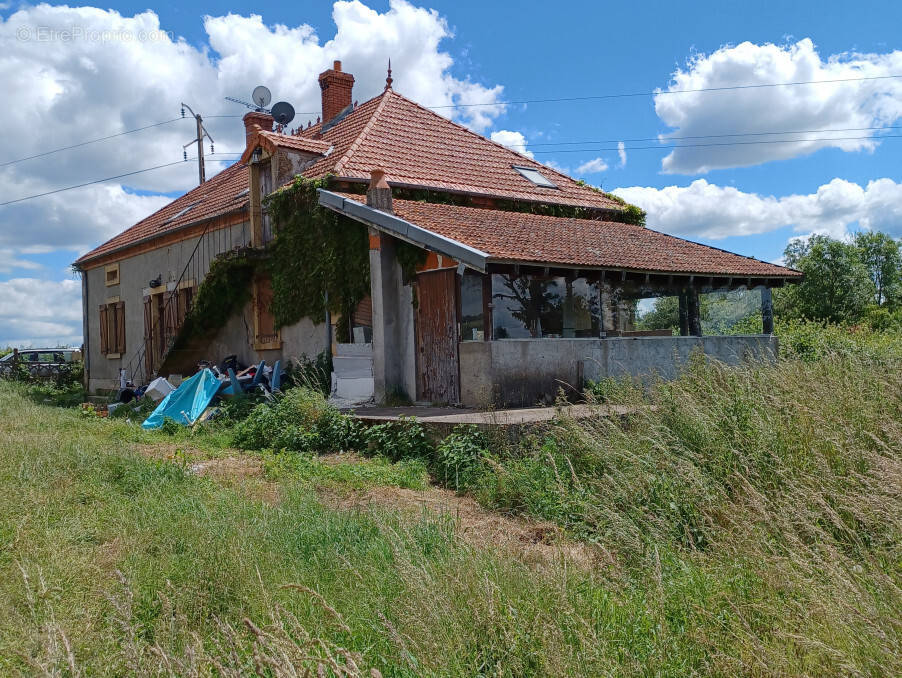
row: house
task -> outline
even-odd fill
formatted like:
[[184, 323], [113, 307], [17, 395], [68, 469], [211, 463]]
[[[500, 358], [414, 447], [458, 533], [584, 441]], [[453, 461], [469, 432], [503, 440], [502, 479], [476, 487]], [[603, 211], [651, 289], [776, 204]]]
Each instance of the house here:
[[[415, 401], [480, 404], [527, 405], [588, 380], [623, 374], [674, 374], [694, 349], [729, 363], [777, 354], [770, 289], [801, 279], [797, 271], [656, 232], [640, 222], [641, 213], [620, 200], [491, 141], [394, 92], [389, 76], [383, 93], [359, 105], [352, 100], [354, 78], [337, 63], [318, 77], [322, 91], [322, 121], [295, 131], [273, 130], [273, 118], [260, 110], [245, 115], [246, 147], [242, 160], [80, 258], [75, 265], [82, 273], [87, 386], [93, 391], [117, 386], [120, 367], [138, 383], [158, 374], [189, 373], [201, 357], [215, 361], [234, 353], [244, 364], [331, 352], [339, 394], [355, 399], [398, 393]], [[341, 228], [358, 229], [370, 264], [348, 266], [348, 275], [369, 277], [368, 293], [343, 310], [327, 299], [323, 313], [279, 324], [273, 312], [279, 291], [263, 267], [246, 280], [250, 298], [213, 331], [188, 343], [177, 341], [212, 265], [231, 252], [267, 253], [280, 238], [271, 203], [298, 176], [325, 181], [309, 211], [330, 215]], [[741, 336], [702, 336], [698, 295], [709, 290], [759, 290], [764, 334]], [[679, 298], [680, 334], [636, 329], [635, 314], [639, 300], [669, 295]]]

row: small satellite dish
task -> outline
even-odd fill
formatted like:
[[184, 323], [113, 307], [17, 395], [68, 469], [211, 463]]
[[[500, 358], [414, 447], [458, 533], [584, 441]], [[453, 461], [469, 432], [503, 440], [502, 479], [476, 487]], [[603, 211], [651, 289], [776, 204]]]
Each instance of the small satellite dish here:
[[252, 97], [253, 102], [260, 108], [265, 108], [271, 100], [271, 94], [269, 89], [264, 86], [258, 86], [253, 90]]
[[293, 106], [286, 102], [278, 102], [271, 108], [271, 113], [276, 123], [283, 126], [292, 121], [295, 116], [295, 112]]

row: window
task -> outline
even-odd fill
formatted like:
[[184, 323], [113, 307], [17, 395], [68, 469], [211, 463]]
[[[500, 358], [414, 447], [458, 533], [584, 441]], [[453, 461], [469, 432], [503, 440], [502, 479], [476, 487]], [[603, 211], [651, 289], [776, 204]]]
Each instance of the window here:
[[534, 184], [539, 186], [551, 188], [557, 188], [557, 186], [543, 175], [538, 169], [524, 166], [513, 166], [513, 168], [523, 176]]
[[119, 358], [125, 351], [125, 319], [124, 302], [118, 301], [101, 305], [99, 309], [100, 315], [100, 353], [110, 358]]
[[479, 274], [474, 274], [468, 271], [461, 278], [461, 291], [460, 296], [461, 310], [460, 337], [461, 341], [481, 341], [485, 339], [484, 317], [483, 276]]
[[175, 214], [165, 220], [161, 225], [165, 225], [170, 223], [178, 219], [186, 214], [202, 201], [197, 201], [190, 204], [179, 211]]
[[271, 309], [273, 294], [271, 277], [260, 277], [254, 281], [254, 316], [255, 334], [254, 349], [259, 350], [281, 349], [280, 331], [276, 328], [274, 316]]
[[115, 263], [105, 267], [105, 286], [111, 286], [118, 285], [120, 281], [119, 276], [119, 264]]
[[494, 339], [541, 338], [587, 338], [600, 336], [600, 306], [597, 282], [581, 278], [550, 277], [530, 275], [522, 276], [494, 274], [492, 278], [492, 291]]

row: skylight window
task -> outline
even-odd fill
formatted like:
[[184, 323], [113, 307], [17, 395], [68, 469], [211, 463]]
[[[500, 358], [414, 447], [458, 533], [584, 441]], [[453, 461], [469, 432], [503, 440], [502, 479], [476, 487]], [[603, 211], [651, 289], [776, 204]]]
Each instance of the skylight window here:
[[513, 168], [535, 185], [550, 188], [557, 188], [557, 186], [543, 175], [540, 171], [534, 168], [522, 166], [513, 166]]
[[163, 225], [170, 223], [178, 219], [187, 213], [202, 201], [198, 201], [189, 205], [178, 212], [164, 221]]

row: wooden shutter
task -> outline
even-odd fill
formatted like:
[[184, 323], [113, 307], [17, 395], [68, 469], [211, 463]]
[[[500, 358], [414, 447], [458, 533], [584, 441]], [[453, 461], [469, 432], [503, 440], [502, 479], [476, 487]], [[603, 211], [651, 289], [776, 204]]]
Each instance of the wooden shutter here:
[[114, 304], [115, 326], [116, 330], [115, 341], [116, 346], [115, 351], [123, 355], [126, 350], [126, 335], [125, 312], [125, 305], [122, 300]]
[[153, 346], [153, 319], [152, 296], [146, 296], [144, 299], [143, 312], [144, 310], [144, 344], [145, 378], [148, 380], [153, 373], [154, 363], [153, 357], [154, 353]]
[[107, 305], [99, 305], [100, 329], [99, 333], [100, 337], [100, 351], [103, 356], [110, 352], [108, 338], [108, 320]]

